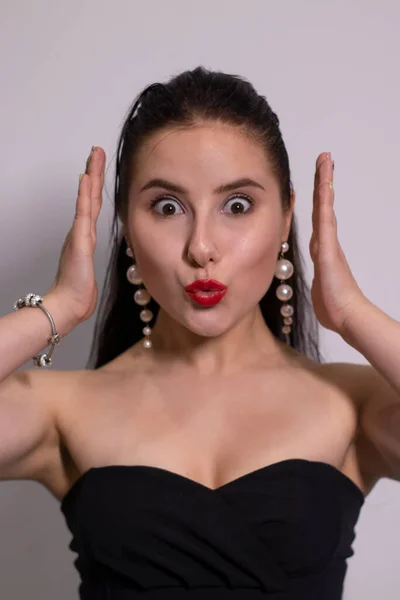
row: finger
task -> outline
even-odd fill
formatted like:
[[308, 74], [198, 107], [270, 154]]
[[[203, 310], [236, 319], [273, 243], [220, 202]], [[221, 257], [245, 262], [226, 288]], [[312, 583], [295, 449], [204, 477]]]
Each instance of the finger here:
[[334, 202], [333, 171], [332, 161], [328, 159], [321, 163], [319, 171], [319, 179], [317, 188], [316, 201], [318, 205], [318, 236], [321, 244], [331, 243], [333, 240], [332, 235], [337, 238], [337, 221], [333, 206]]
[[320, 169], [322, 164], [326, 158], [327, 153], [322, 153], [318, 155], [315, 168], [314, 182], [313, 195], [313, 202], [312, 221], [313, 229], [317, 235], [317, 233], [319, 218], [319, 212], [318, 191], [320, 180]]
[[72, 231], [72, 237], [76, 240], [80, 240], [91, 236], [91, 225], [92, 221], [91, 216], [91, 188], [92, 186], [91, 179], [87, 174], [83, 174], [80, 182], [79, 183], [75, 215]]
[[87, 169], [86, 171], [90, 176], [92, 180], [92, 198], [95, 200], [94, 211], [98, 213], [100, 209], [101, 205], [103, 181], [104, 181], [105, 152], [101, 147], [97, 146], [96, 148], [94, 145], [87, 162]]
[[332, 220], [333, 210], [333, 203], [334, 193], [330, 185], [333, 180], [333, 170], [332, 163], [328, 153], [323, 153], [318, 156], [316, 164], [316, 168], [314, 180], [313, 203], [312, 225], [316, 235], [319, 236], [321, 223], [326, 222], [331, 218]]
[[91, 178], [92, 182], [91, 208], [92, 228], [93, 235], [95, 236], [95, 230], [97, 221], [102, 205], [102, 195], [104, 183], [105, 163], [106, 156], [104, 150], [100, 147], [93, 147], [88, 161], [87, 170]]
[[318, 255], [318, 242], [317, 238], [313, 234], [310, 240], [309, 246], [309, 250], [311, 258], [315, 263]]
[[328, 159], [321, 163], [318, 187], [317, 186], [318, 193], [317, 193], [320, 218], [320, 222], [329, 222], [333, 221], [334, 214], [333, 207], [334, 199], [333, 176], [332, 160]]

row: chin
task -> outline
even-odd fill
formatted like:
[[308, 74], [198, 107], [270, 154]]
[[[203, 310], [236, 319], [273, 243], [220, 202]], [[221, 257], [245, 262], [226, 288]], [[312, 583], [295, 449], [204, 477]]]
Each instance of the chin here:
[[231, 328], [234, 324], [231, 319], [223, 318], [220, 313], [212, 309], [203, 309], [202, 311], [194, 315], [193, 314], [182, 316], [178, 319], [180, 323], [193, 333], [205, 337], [216, 337], [223, 334]]

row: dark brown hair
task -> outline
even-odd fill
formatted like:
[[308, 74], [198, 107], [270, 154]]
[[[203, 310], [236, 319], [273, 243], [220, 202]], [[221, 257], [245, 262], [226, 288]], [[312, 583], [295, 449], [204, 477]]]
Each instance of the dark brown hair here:
[[[288, 154], [281, 134], [278, 117], [272, 110], [265, 97], [258, 94], [252, 84], [242, 77], [217, 71], [211, 71], [200, 66], [192, 70], [186, 71], [172, 78], [166, 83], [155, 83], [147, 87], [137, 96], [124, 122], [118, 143], [114, 192], [114, 215], [111, 233], [112, 249], [96, 317], [95, 328], [87, 368], [99, 368], [123, 352], [143, 337], [142, 330], [144, 325], [139, 316], [140, 309], [133, 300], [133, 287], [127, 279], [126, 273], [133, 260], [126, 255], [126, 241], [118, 226], [119, 219], [124, 220], [128, 204], [128, 193], [135, 156], [144, 141], [151, 135], [163, 128], [177, 126], [191, 127], [210, 120], [238, 127], [258, 141], [264, 149], [279, 186], [283, 211], [290, 207], [290, 196], [292, 188]], [[294, 274], [288, 282], [294, 290], [290, 303], [294, 309], [292, 329], [290, 335], [290, 345], [296, 350], [317, 362], [322, 362], [318, 338], [318, 325], [310, 298], [310, 292], [304, 277], [304, 262], [299, 249], [296, 218], [293, 213], [288, 241], [290, 250], [284, 256], [294, 264]], [[272, 284], [260, 302], [260, 307], [267, 326], [276, 338], [286, 340], [281, 331], [283, 320], [280, 310], [282, 303], [276, 296], [276, 288], [281, 282], [275, 278], [277, 285]], [[147, 306], [156, 316], [160, 307], [153, 298]]]

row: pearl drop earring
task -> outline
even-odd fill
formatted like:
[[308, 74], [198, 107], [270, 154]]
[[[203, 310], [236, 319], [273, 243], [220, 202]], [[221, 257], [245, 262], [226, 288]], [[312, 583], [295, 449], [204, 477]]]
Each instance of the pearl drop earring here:
[[[137, 264], [133, 263], [128, 269], [126, 275], [129, 282], [135, 285], [139, 285], [143, 283]], [[147, 305], [151, 301], [151, 296], [147, 289], [144, 287], [137, 289], [134, 295], [134, 299], [137, 304], [141, 306]], [[148, 349], [152, 347], [152, 343], [150, 339], [151, 329], [147, 324], [143, 329], [142, 332], [145, 337], [142, 343], [144, 348]], [[149, 323], [153, 317], [153, 313], [148, 309], [143, 309], [140, 313], [140, 319], [145, 323]], [[132, 250], [128, 247], [125, 252], [129, 257], [133, 257]]]
[[[280, 310], [281, 315], [284, 317], [284, 325], [282, 328], [282, 333], [286, 335], [286, 340], [287, 344], [290, 344], [289, 335], [291, 331], [291, 326], [293, 322], [293, 315], [294, 311], [293, 307], [286, 302], [291, 299], [293, 295], [293, 290], [291, 286], [285, 283], [281, 283], [276, 290], [276, 294], [279, 299], [284, 302], [284, 303]], [[275, 276], [283, 282], [284, 281], [292, 276], [294, 271], [294, 265], [288, 260], [283, 258], [283, 254], [289, 250], [289, 245], [287, 242], [283, 242], [281, 246], [280, 258], [277, 262], [275, 273]]]

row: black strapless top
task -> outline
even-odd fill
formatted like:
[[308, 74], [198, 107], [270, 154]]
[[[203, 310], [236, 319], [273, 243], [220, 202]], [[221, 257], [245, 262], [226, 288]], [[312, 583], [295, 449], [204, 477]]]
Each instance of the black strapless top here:
[[263, 467], [225, 484], [214, 490], [183, 476], [158, 467], [114, 465], [91, 468], [78, 479], [61, 502], [61, 510], [73, 536], [69, 548], [78, 555], [74, 563], [81, 577], [79, 592], [81, 600], [178, 600], [189, 597], [193, 600], [257, 600], [263, 598], [274, 600], [339, 600], [342, 596], [344, 578], [347, 570], [347, 558], [353, 555], [354, 527], [365, 499], [359, 487], [335, 467], [327, 463], [302, 459], [289, 459]]

